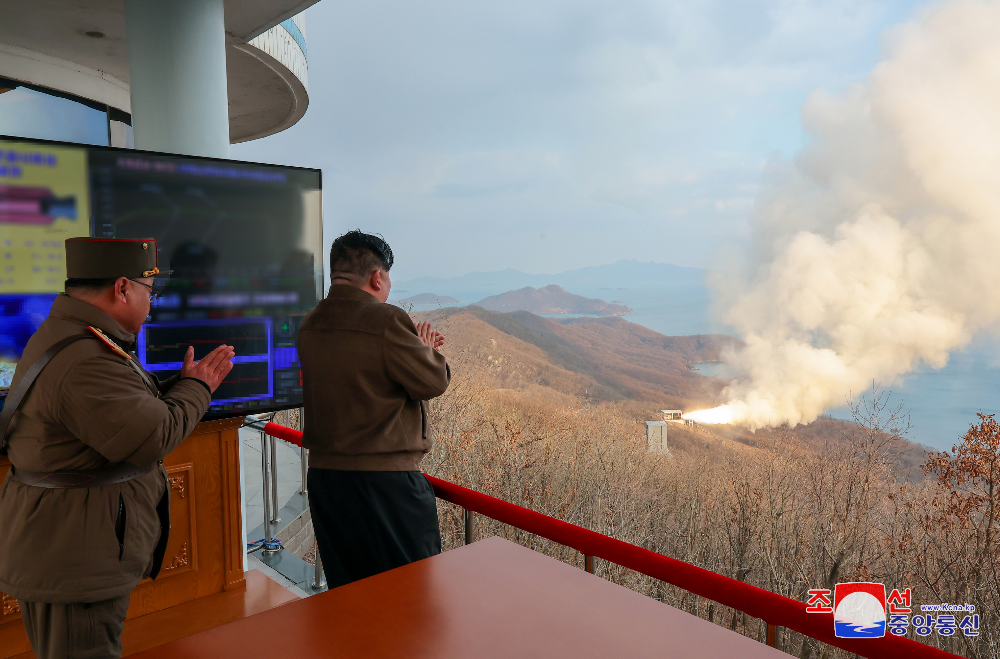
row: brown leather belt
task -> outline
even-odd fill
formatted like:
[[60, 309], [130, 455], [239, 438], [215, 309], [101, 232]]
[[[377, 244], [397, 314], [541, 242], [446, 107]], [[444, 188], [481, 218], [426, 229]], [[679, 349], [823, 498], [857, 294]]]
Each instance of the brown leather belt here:
[[16, 468], [12, 468], [13, 475], [24, 484], [35, 487], [54, 488], [83, 488], [98, 487], [122, 483], [140, 477], [149, 473], [155, 469], [159, 463], [154, 463], [143, 466], [139, 466], [125, 462], [120, 463], [113, 463], [101, 468], [88, 470], [64, 470], [49, 472], [33, 472]]

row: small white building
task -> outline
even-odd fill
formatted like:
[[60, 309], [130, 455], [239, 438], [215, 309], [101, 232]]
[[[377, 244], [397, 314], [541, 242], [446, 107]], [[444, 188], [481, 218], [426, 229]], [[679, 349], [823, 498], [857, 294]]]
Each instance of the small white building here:
[[661, 410], [662, 415], [663, 413], [664, 420], [671, 421], [681, 420], [683, 414], [683, 410]]
[[664, 421], [645, 421], [646, 428], [647, 450], [651, 452], [665, 453], [669, 453], [667, 438], [667, 423]]

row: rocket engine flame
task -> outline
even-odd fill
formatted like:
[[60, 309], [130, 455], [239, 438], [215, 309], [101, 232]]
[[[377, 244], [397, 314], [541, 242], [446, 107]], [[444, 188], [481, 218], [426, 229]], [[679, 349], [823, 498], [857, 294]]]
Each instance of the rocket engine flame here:
[[697, 423], [710, 424], [732, 424], [736, 417], [735, 411], [731, 405], [723, 405], [714, 408], [686, 413], [682, 415], [682, 419], [693, 421]]
[[1000, 158], [1000, 2], [960, 1], [940, 4], [890, 32], [886, 54], [865, 83], [850, 86], [842, 95], [816, 91], [802, 109], [803, 122], [812, 139], [792, 163], [773, 167], [770, 177], [778, 182], [760, 194], [751, 224], [752, 246], [742, 259], [728, 259], [729, 272], [713, 274], [722, 319], [745, 339], [745, 348], [723, 357], [742, 374], [725, 392], [729, 405], [684, 416], [728, 419], [752, 429], [770, 425], [808, 423], [876, 380], [889, 385], [921, 364], [944, 367], [951, 352], [966, 345], [976, 333], [1000, 328], [1000, 258], [1000, 188], [996, 181]]

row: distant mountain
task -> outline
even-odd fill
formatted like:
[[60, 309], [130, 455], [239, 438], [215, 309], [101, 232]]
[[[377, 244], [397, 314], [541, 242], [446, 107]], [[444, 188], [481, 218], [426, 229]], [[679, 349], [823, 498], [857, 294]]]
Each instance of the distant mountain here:
[[692, 282], [703, 283], [706, 273], [703, 269], [682, 267], [669, 264], [622, 260], [612, 264], [589, 267], [553, 274], [531, 274], [512, 269], [494, 272], [476, 272], [453, 278], [423, 277], [401, 282], [397, 285], [412, 291], [437, 291], [467, 302], [525, 287], [538, 288], [553, 284], [569, 289], [590, 289], [623, 290], [635, 287], [637, 283]]
[[584, 314], [602, 316], [619, 316], [632, 313], [632, 309], [622, 304], [610, 304], [602, 300], [588, 298], [570, 293], [557, 285], [551, 285], [538, 289], [527, 287], [497, 295], [487, 297], [476, 304], [490, 311], [510, 312], [517, 311], [526, 311], [536, 314]]
[[459, 300], [449, 296], [439, 295], [432, 293], [424, 293], [411, 296], [400, 300], [397, 304], [428, 305], [443, 305], [460, 304]]
[[499, 386], [507, 388], [542, 387], [573, 396], [587, 396], [598, 401], [645, 401], [656, 409], [673, 408], [685, 410], [701, 409], [719, 404], [726, 381], [708, 376], [690, 368], [695, 363], [721, 359], [724, 349], [742, 344], [737, 338], [721, 335], [668, 337], [618, 317], [584, 317], [561, 319], [546, 318], [524, 311], [504, 313], [485, 310], [477, 305], [418, 312], [413, 318], [432, 321], [447, 337], [445, 353], [450, 359], [464, 350], [476, 355], [476, 350], [487, 347], [491, 356], [519, 366], [498, 374]]

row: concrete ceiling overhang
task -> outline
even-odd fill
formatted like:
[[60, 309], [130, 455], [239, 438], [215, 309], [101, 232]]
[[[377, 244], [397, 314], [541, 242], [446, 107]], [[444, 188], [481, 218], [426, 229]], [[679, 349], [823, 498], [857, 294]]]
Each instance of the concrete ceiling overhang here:
[[[277, 132], [295, 123], [304, 113], [308, 101], [305, 86], [279, 61], [246, 43], [282, 21], [299, 13], [319, 0], [224, 0], [227, 49], [227, 69], [231, 141], [245, 141]], [[124, 0], [0, 0], [0, 48], [4, 44], [15, 46], [9, 52], [29, 51], [111, 77], [127, 84], [129, 79]], [[94, 93], [88, 94], [73, 88], [72, 93], [100, 102], [121, 106], [100, 93], [100, 86], [94, 86]], [[0, 75], [46, 86], [44, 82], [6, 72], [0, 64]], [[129, 113], [130, 107], [118, 107]]]

